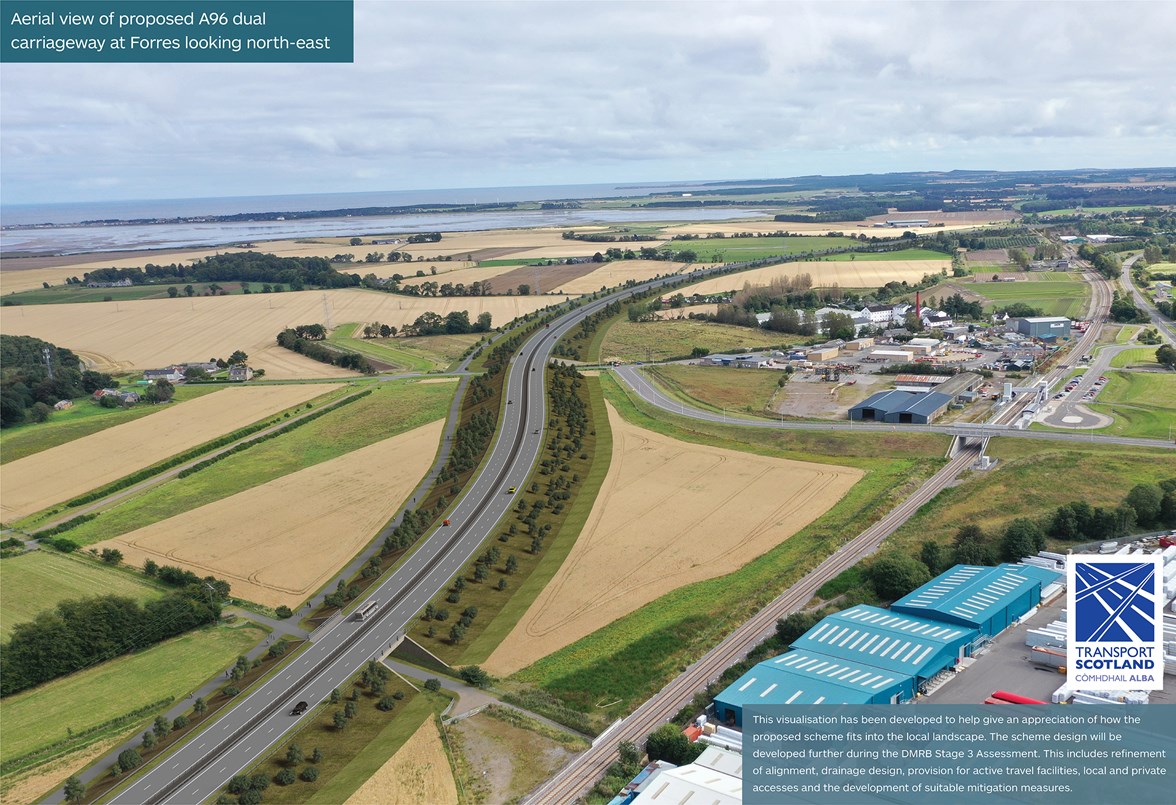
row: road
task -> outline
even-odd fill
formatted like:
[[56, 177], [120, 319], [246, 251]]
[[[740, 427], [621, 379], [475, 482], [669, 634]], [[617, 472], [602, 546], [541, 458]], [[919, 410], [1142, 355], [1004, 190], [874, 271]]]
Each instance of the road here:
[[668, 412], [695, 419], [720, 424], [734, 424], [756, 428], [819, 431], [855, 431], [863, 434], [892, 432], [937, 433], [949, 435], [1007, 436], [1019, 438], [1061, 441], [1093, 442], [1135, 446], [1172, 448], [1176, 445], [1166, 440], [1097, 435], [1089, 433], [1069, 433], [1021, 430], [999, 425], [913, 425], [858, 423], [847, 421], [814, 422], [741, 418], [701, 410], [672, 399], [651, 383], [638, 368], [631, 366], [613, 368], [617, 377], [644, 401]]
[[904, 523], [923, 505], [949, 484], [978, 457], [978, 450], [974, 447], [963, 451], [886, 516], [849, 541], [712, 649], [584, 753], [576, 757], [553, 778], [530, 794], [524, 801], [528, 805], [564, 805], [584, 795], [617, 757], [619, 742], [630, 741], [640, 746], [648, 734], [671, 718], [709, 683], [717, 679], [728, 666], [746, 657], [752, 648], [773, 632], [778, 619], [798, 610], [810, 600], [820, 586], [877, 549], [884, 539]]
[[1136, 261], [1140, 259], [1140, 255], [1136, 255], [1123, 262], [1121, 280], [1123, 285], [1133, 296], [1135, 305], [1146, 313], [1157, 330], [1166, 338], [1169, 343], [1176, 343], [1176, 325], [1166, 317], [1162, 315], [1136, 287], [1131, 279], [1131, 268]]
[[[527, 339], [510, 362], [504, 392], [506, 397], [496, 438], [487, 458], [447, 518], [454, 525], [435, 529], [406, 560], [364, 599], [382, 602], [376, 612], [363, 621], [348, 619], [326, 624], [314, 634], [315, 639], [267, 681], [241, 697], [234, 707], [210, 726], [156, 762], [111, 799], [119, 803], [194, 803], [214, 797], [227, 781], [265, 757], [293, 729], [316, 713], [315, 706], [299, 717], [288, 715], [296, 702], [305, 700], [317, 705], [371, 659], [382, 657], [429, 600], [446, 587], [456, 572], [469, 561], [514, 500], [505, 490], [522, 485], [536, 463], [542, 445], [545, 410], [544, 369], [554, 345], [566, 332], [610, 302], [646, 288], [660, 287], [683, 276], [654, 280], [587, 303], [556, 320]], [[697, 276], [715, 273], [717, 269], [696, 271]]]

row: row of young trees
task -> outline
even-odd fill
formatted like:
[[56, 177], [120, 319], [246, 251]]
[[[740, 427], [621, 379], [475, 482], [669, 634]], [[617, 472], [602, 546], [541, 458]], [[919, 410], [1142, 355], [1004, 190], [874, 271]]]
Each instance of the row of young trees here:
[[62, 601], [54, 609], [41, 612], [32, 621], [16, 625], [9, 640], [0, 652], [0, 695], [7, 696], [108, 659], [138, 650], [218, 619], [221, 612], [221, 601], [229, 592], [228, 582], [209, 577], [185, 586], [161, 598], [141, 604], [129, 598], [113, 595]]

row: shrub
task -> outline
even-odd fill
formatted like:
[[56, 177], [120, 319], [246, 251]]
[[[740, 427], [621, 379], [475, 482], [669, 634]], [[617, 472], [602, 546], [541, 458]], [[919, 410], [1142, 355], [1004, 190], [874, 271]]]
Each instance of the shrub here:
[[276, 608], [275, 613], [277, 618], [282, 619], [290, 618], [293, 614], [292, 610], [287, 605], [281, 605]]
[[284, 768], [277, 773], [274, 777], [274, 782], [279, 785], [286, 786], [292, 784], [296, 781], [295, 773], [290, 768]]
[[301, 779], [306, 782], [315, 782], [318, 778], [318, 769], [314, 766], [306, 766], [300, 774]]

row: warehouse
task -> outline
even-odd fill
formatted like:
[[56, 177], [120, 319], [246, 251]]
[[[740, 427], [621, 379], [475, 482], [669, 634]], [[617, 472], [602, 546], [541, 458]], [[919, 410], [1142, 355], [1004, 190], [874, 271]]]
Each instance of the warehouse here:
[[929, 424], [945, 410], [952, 400], [950, 396], [936, 392], [919, 394], [898, 390], [878, 392], [849, 409], [849, 419], [855, 421], [872, 421], [893, 424]]
[[791, 644], [793, 649], [802, 649], [901, 673], [914, 679], [916, 686], [955, 664], [969, 654], [971, 642], [979, 635], [975, 629], [926, 619], [918, 616], [898, 614], [872, 606], [859, 605], [827, 617]]
[[1011, 323], [1017, 332], [1030, 337], [1040, 339], [1069, 338], [1071, 331], [1071, 320], [1065, 317], [1027, 317], [1014, 319]]
[[974, 628], [982, 635], [994, 636], [1039, 604], [1041, 599], [1042, 580], [1008, 567], [989, 567], [957, 565], [891, 605], [891, 611]]
[[717, 696], [714, 701], [716, 719], [742, 727], [744, 707], [748, 705], [877, 704], [895, 703], [912, 698], [916, 689], [912, 677], [863, 663], [804, 650], [795, 650], [757, 664]]

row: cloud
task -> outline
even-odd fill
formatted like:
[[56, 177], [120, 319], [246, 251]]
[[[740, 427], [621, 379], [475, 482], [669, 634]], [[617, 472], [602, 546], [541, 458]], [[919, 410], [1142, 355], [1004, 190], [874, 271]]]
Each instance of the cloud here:
[[659, 180], [954, 167], [1007, 168], [1155, 164], [1176, 149], [1176, 106], [1169, 89], [1176, 62], [1171, 49], [1141, 45], [1139, 32], [1173, 30], [1175, 4], [648, 2], [360, 2], [356, 2], [356, 63], [335, 65], [7, 65], [0, 77], [0, 184], [5, 202], [137, 196], [160, 197], [544, 183]]

